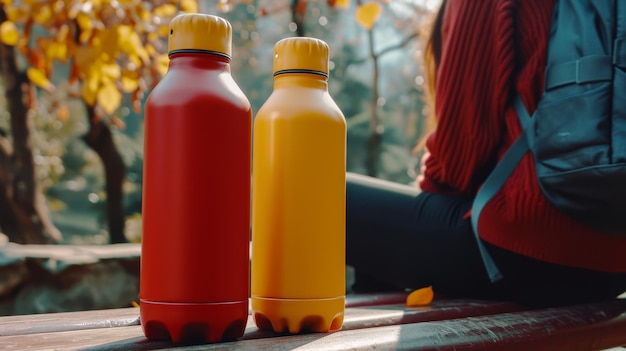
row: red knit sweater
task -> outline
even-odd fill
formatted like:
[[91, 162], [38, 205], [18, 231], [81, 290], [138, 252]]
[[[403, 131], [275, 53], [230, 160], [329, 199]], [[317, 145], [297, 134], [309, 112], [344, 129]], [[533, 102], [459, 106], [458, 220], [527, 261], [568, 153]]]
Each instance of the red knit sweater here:
[[[424, 191], [464, 195], [473, 197], [495, 163], [520, 134], [521, 130], [514, 108], [510, 104], [512, 93], [517, 89], [529, 110], [534, 111], [543, 87], [547, 40], [554, 0], [449, 0], [444, 17], [442, 54], [437, 81], [436, 95], [437, 129], [426, 143], [431, 155], [426, 162], [425, 178], [420, 185]], [[482, 239], [505, 249], [537, 259], [563, 265], [609, 272], [626, 272], [626, 239], [600, 233], [562, 214], [551, 205], [542, 194], [537, 182], [530, 152], [522, 161], [498, 194], [485, 206], [479, 222], [479, 231]]]

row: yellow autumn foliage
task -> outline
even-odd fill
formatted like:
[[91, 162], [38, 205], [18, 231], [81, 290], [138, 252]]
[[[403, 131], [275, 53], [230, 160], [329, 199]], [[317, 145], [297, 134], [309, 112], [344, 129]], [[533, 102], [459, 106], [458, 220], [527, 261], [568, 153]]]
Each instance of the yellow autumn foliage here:
[[336, 0], [334, 6], [335, 4], [335, 7], [346, 9], [349, 8], [350, 1], [348, 0]]
[[57, 60], [63, 63], [67, 62], [69, 51], [68, 42], [63, 42], [53, 41], [48, 44], [46, 50], [46, 56], [49, 61]]
[[98, 90], [97, 95], [97, 101], [99, 106], [103, 109], [105, 113], [110, 114], [114, 113], [119, 106], [122, 100], [122, 94], [114, 83], [110, 82], [102, 85]]
[[156, 64], [156, 68], [161, 76], [164, 76], [167, 72], [169, 65], [169, 58], [167, 54], [163, 54], [158, 56], [155, 60]]
[[366, 29], [370, 31], [380, 16], [382, 11], [381, 5], [377, 2], [370, 2], [362, 5], [358, 7], [356, 11], [355, 16], [356, 21]]
[[97, 68], [92, 68], [85, 76], [83, 80], [82, 89], [82, 96], [86, 104], [92, 106], [96, 103], [97, 94], [100, 87], [101, 80], [102, 76]]
[[113, 61], [110, 61], [110, 62], [102, 64], [101, 69], [103, 76], [104, 77], [111, 81], [115, 81], [119, 79], [121, 76], [121, 69], [118, 63]]
[[177, 10], [176, 6], [172, 4], [164, 4], [154, 9], [153, 14], [156, 16], [173, 16], [176, 14]]
[[33, 14], [35, 22], [42, 25], [46, 25], [52, 18], [53, 17], [53, 13], [52, 9], [50, 5], [45, 4], [41, 6], [40, 5], [38, 10]]
[[76, 15], [76, 21], [81, 31], [90, 32], [93, 28], [93, 23], [91, 18], [88, 14], [81, 12]]
[[14, 22], [10, 21], [4, 21], [0, 26], [0, 41], [4, 44], [10, 46], [15, 46], [18, 42], [19, 37], [19, 33], [16, 26]]
[[29, 68], [26, 72], [29, 79], [32, 83], [36, 85], [45, 90], [50, 91], [54, 89], [54, 87], [46, 75], [43, 71], [37, 68]]
[[[55, 88], [50, 78], [55, 62], [70, 65], [68, 81], [72, 84], [78, 82], [82, 99], [89, 106], [97, 105], [107, 114], [115, 114], [123, 99], [123, 94], [130, 94], [134, 107], [149, 85], [144, 82], [155, 82], [165, 74], [169, 62], [162, 41], [168, 37], [167, 23], [180, 12], [198, 12], [198, 0], [168, 0], [153, 8], [155, 2], [147, 0], [26, 0], [17, 1], [0, 0], [0, 4], [4, 7], [8, 20], [0, 24], [0, 42], [17, 48], [27, 62], [27, 75], [32, 83], [50, 92]], [[39, 35], [33, 40], [32, 29], [48, 31], [47, 35]]]
[[131, 70], [126, 69], [122, 71], [121, 77], [122, 91], [126, 93], [131, 93], [135, 91], [139, 88], [139, 80], [140, 76], [138, 72]]
[[181, 0], [180, 6], [182, 11], [188, 13], [193, 13], [198, 12], [198, 5], [196, 1], [194, 0]]

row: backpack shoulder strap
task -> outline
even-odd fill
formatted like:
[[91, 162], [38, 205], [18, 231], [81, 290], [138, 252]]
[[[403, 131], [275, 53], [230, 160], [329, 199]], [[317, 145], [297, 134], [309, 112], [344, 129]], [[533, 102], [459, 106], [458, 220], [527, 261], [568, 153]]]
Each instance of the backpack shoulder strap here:
[[505, 154], [495, 167], [483, 184], [473, 202], [471, 213], [471, 221], [474, 234], [478, 244], [479, 250], [489, 277], [492, 282], [500, 280], [502, 276], [492, 258], [486, 249], [479, 236], [478, 229], [478, 221], [481, 213], [484, 207], [501, 188], [523, 157], [529, 150], [529, 146], [527, 132], [532, 124], [532, 120], [519, 94], [516, 94], [514, 104], [518, 116], [523, 129], [522, 133]]

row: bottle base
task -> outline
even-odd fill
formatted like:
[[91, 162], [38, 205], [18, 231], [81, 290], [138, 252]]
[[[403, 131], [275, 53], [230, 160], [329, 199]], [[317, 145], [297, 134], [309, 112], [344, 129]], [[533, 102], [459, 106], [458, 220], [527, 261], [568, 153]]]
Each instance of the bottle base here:
[[272, 330], [278, 333], [288, 332], [294, 334], [304, 332], [326, 332], [340, 330], [343, 324], [345, 305], [345, 296], [326, 299], [281, 299], [257, 297], [252, 296], [251, 300], [252, 312], [254, 320], [258, 328], [264, 330]]
[[140, 300], [140, 317], [144, 335], [151, 340], [170, 340], [176, 343], [199, 343], [206, 342], [211, 343], [236, 339], [243, 335], [248, 319], [248, 300], [241, 301], [218, 303], [171, 303]]

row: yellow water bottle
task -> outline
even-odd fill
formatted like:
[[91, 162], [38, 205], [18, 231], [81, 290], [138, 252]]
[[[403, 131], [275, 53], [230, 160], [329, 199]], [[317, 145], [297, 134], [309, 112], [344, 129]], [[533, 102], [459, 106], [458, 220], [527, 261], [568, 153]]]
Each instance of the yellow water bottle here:
[[274, 50], [274, 90], [255, 118], [253, 136], [253, 165], [251, 295], [252, 312], [257, 326], [262, 329], [294, 333], [303, 331], [324, 332], [340, 329], [343, 323], [345, 304], [345, 185], [346, 163], [346, 124], [344, 116], [328, 92], [328, 79], [329, 47], [325, 42], [312, 38], [299, 37], [283, 39], [276, 44]]

